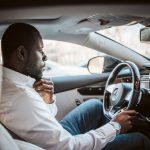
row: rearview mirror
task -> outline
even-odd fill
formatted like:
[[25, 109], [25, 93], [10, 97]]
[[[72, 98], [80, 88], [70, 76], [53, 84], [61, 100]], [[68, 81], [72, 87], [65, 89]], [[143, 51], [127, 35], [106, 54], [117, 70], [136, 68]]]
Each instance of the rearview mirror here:
[[150, 27], [146, 27], [140, 30], [140, 41], [143, 42], [150, 42]]
[[106, 56], [98, 56], [93, 58], [89, 60], [88, 65], [88, 69], [90, 73], [98, 73], [111, 72], [117, 64], [119, 64], [121, 61], [115, 58], [108, 55], [104, 55]]

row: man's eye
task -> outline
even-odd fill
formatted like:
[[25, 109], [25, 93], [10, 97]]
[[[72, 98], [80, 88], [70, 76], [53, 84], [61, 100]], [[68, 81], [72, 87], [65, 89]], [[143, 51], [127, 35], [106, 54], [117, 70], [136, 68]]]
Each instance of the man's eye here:
[[42, 54], [43, 54], [43, 51], [38, 51]]

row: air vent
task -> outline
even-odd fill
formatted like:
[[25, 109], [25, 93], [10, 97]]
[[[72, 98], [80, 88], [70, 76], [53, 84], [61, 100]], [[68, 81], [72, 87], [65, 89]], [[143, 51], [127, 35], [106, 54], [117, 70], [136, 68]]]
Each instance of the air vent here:
[[141, 75], [141, 88], [145, 88], [149, 90], [150, 90], [150, 75]]
[[150, 77], [149, 75], [141, 75], [141, 81], [146, 81], [147, 82], [148, 81], [149, 83]]

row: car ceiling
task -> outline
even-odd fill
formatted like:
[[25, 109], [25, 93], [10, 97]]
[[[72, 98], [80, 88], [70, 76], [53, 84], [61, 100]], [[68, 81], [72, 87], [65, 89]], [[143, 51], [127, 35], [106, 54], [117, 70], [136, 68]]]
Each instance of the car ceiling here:
[[21, 1], [18, 4], [16, 0], [14, 4], [11, 0], [8, 4], [8, 0], [4, 0], [0, 2], [0, 17], [0, 39], [4, 31], [9, 24], [16, 22], [24, 22], [29, 23], [35, 26], [39, 30], [42, 35], [43, 39], [48, 39], [64, 41], [72, 42], [78, 44], [83, 44], [86, 39], [87, 35], [91, 32], [99, 30], [108, 28], [113, 26], [117, 26], [126, 24], [130, 25], [136, 23], [141, 23], [147, 26], [149, 25], [150, 19], [149, 21], [150, 15], [150, 6], [147, 1], [143, 1], [143, 4], [123, 3], [122, 5], [121, 3], [117, 4], [118, 1], [114, 1], [114, 4], [109, 3], [105, 3], [102, 0], [100, 4], [96, 1], [91, 1], [87, 4], [82, 5], [84, 1], [72, 1], [73, 4], [69, 3], [66, 1], [59, 3], [58, 2], [50, 4], [50, 0], [44, 3], [38, 0], [34, 3], [36, 1]]
[[81, 4], [79, 5], [92, 4], [138, 4], [136, 3], [141, 4], [148, 4], [150, 3], [149, 0], [141, 0], [143, 1], [137, 0], [139, 1], [135, 0], [128, 0], [124, 1], [116, 0], [111, 1], [113, 0], [99, 0], [101, 1], [97, 0], [60, 0], [62, 1], [58, 0], [53, 1], [51, 0], [47, 0], [43, 1], [39, 0], [12, 0], [14, 1], [10, 0], [1, 0], [0, 2], [0, 6], [5, 7], [13, 7], [20, 6], [18, 7], [25, 6], [38, 6], [55, 5], [77, 5]]

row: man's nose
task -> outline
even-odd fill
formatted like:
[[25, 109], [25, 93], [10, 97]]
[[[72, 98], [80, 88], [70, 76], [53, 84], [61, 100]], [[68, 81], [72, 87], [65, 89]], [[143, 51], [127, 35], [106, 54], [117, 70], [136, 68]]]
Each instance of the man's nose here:
[[46, 55], [44, 53], [43, 57], [43, 61], [47, 61], [48, 59]]

